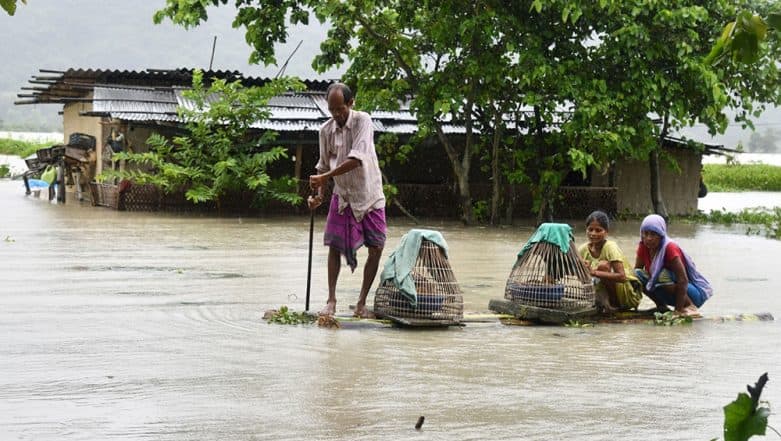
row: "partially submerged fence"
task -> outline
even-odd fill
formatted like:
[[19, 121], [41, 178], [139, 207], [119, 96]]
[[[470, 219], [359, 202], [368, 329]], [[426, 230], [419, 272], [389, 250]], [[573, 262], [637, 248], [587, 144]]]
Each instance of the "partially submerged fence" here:
[[[93, 205], [109, 207], [116, 210], [143, 211], [204, 212], [217, 210], [217, 204], [213, 202], [195, 204], [187, 200], [183, 191], [167, 193], [150, 184], [132, 184], [124, 180], [121, 184], [99, 183], [90, 183], [90, 191]], [[402, 184], [397, 186], [399, 191], [397, 198], [414, 216], [425, 217], [457, 218], [461, 215], [459, 196], [452, 186], [447, 185], [415, 184]], [[617, 214], [617, 187], [560, 187], [556, 202], [555, 217], [561, 219], [576, 219], [583, 218], [598, 208], [610, 214]], [[251, 211], [255, 195], [249, 192], [225, 196], [220, 202], [220, 209], [227, 211]], [[531, 197], [526, 189], [517, 189], [504, 193], [515, 195], [513, 203], [516, 213], [531, 213]], [[296, 207], [273, 202], [263, 210], [278, 213], [299, 213], [306, 209], [304, 205]], [[487, 186], [474, 186], [474, 200], [486, 200]], [[388, 215], [400, 215], [393, 206], [388, 206]]]

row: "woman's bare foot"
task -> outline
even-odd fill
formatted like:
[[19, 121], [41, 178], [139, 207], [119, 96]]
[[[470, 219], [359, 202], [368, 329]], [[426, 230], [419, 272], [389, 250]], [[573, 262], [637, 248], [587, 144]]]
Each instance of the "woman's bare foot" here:
[[681, 311], [676, 310], [675, 314], [684, 317], [688, 317], [695, 318], [702, 317], [698, 309], [695, 305], [690, 305], [686, 307]]
[[332, 316], [335, 314], [335, 310], [336, 302], [327, 302], [325, 307], [319, 311], [321, 312], [317, 313], [322, 316]]

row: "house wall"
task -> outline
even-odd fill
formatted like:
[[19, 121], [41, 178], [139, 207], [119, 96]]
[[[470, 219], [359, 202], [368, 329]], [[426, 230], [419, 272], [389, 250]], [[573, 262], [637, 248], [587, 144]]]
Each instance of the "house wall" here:
[[92, 179], [94, 175], [101, 172], [101, 138], [103, 131], [100, 117], [89, 117], [83, 116], [79, 113], [92, 111], [92, 102], [79, 102], [73, 103], [65, 104], [63, 110], [63, 130], [64, 138], [63, 142], [67, 143], [71, 134], [76, 133], [82, 133], [96, 137], [96, 162], [95, 167], [90, 169], [88, 179]]
[[[701, 168], [702, 154], [688, 149], [673, 148], [665, 150], [665, 154], [675, 159], [680, 170], [674, 170], [666, 159], [660, 158], [660, 176], [662, 197], [669, 214], [674, 215], [686, 215], [696, 212]], [[644, 214], [653, 212], [650, 191], [650, 172], [648, 162], [628, 159], [619, 161], [614, 165], [613, 176], [613, 186], [617, 187], [617, 210], [621, 213]], [[592, 186], [609, 186], [609, 174], [592, 173]]]
[[98, 142], [101, 138], [102, 132], [101, 122], [99, 117], [87, 117], [79, 115], [82, 112], [87, 112], [92, 110], [92, 103], [69, 103], [64, 106], [63, 113], [63, 124], [64, 142], [68, 141], [70, 135], [74, 133], [84, 133], [95, 137]]
[[154, 128], [150, 126], [128, 123], [124, 129], [124, 132], [126, 136], [126, 146], [135, 153], [143, 153], [149, 151], [149, 147], [146, 142], [149, 137], [154, 133], [166, 133], [163, 127]]

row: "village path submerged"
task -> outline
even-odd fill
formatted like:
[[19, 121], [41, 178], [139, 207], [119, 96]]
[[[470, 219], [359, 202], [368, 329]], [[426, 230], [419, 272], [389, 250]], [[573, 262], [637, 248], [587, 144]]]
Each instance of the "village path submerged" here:
[[[722, 407], [765, 371], [771, 376], [763, 398], [781, 406], [781, 330], [777, 322], [699, 322], [690, 326], [602, 325], [591, 328], [511, 327], [495, 324], [425, 332], [394, 329], [323, 329], [312, 326], [271, 325], [261, 320], [264, 311], [284, 304], [302, 311], [305, 291], [309, 217], [237, 219], [120, 212], [71, 203], [58, 205], [24, 195], [21, 181], [0, 180], [0, 438], [45, 440], [116, 439], [184, 440], [265, 439], [474, 439], [516, 440], [707, 439], [722, 436]], [[781, 274], [777, 271], [781, 243], [718, 227], [673, 224], [670, 230], [713, 283], [716, 294], [701, 311], [708, 316], [767, 311], [781, 318]], [[490, 299], [500, 297], [518, 250], [532, 233], [532, 227], [468, 228], [448, 223], [425, 226], [440, 230], [450, 245], [451, 264], [464, 292], [466, 311], [485, 311]], [[321, 245], [322, 215], [316, 219], [312, 307], [319, 308], [325, 298], [325, 250]], [[343, 271], [339, 296], [342, 313], [358, 294], [360, 271]], [[638, 224], [620, 222], [611, 236], [629, 253], [635, 247]], [[391, 219], [387, 255], [411, 225], [402, 219]], [[420, 415], [427, 417], [421, 432], [412, 428]], [[585, 240], [577, 222], [577, 241]]]

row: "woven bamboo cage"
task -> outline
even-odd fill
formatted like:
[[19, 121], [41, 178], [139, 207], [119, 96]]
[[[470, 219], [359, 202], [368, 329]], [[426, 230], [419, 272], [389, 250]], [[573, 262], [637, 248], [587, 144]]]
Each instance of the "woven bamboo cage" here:
[[508, 278], [505, 291], [505, 299], [524, 305], [566, 311], [573, 311], [591, 308], [595, 305], [595, 289], [589, 272], [578, 256], [574, 243], [570, 240], [568, 252], [562, 252], [558, 245], [545, 241], [539, 241], [531, 246], [526, 252], [519, 256]]
[[382, 316], [390, 316], [407, 318], [450, 321], [461, 321], [463, 317], [463, 295], [445, 253], [433, 242], [423, 239], [420, 248], [415, 265], [411, 273], [417, 293], [417, 304], [414, 308], [409, 301], [401, 292], [392, 279], [382, 281], [375, 294], [374, 301], [374, 312]]

